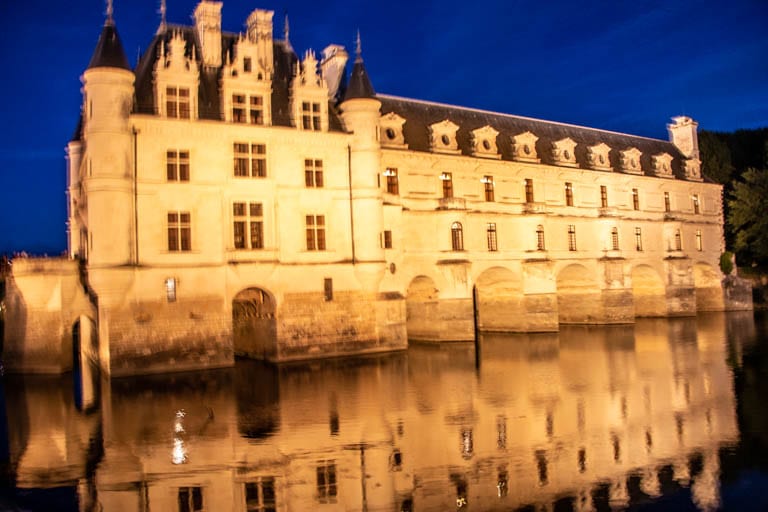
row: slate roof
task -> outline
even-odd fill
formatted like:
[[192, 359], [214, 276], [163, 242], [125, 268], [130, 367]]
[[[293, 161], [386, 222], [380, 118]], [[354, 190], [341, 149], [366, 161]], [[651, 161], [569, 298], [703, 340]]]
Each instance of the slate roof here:
[[87, 69], [102, 67], [110, 67], [131, 70], [115, 25], [111, 21], [106, 21]]
[[346, 85], [346, 89], [343, 97], [345, 101], [350, 99], [363, 98], [371, 98], [375, 97], [375, 92], [372, 85], [364, 65], [362, 58], [358, 55], [355, 61], [348, 84]]
[[512, 137], [528, 131], [539, 137], [536, 143], [537, 155], [542, 164], [555, 165], [552, 154], [553, 142], [569, 137], [577, 143], [574, 152], [579, 168], [590, 170], [587, 147], [603, 142], [611, 147], [609, 158], [612, 168], [617, 172], [621, 167], [621, 151], [634, 147], [641, 151], [640, 164], [644, 175], [652, 175], [652, 156], [662, 153], [668, 153], [674, 158], [672, 164], [673, 175], [677, 178], [684, 179], [682, 163], [686, 158], [672, 142], [625, 134], [474, 109], [428, 102], [380, 94], [376, 97], [382, 102], [381, 115], [393, 112], [406, 120], [403, 126], [404, 139], [410, 150], [425, 152], [430, 152], [430, 125], [447, 119], [459, 126], [456, 136], [461, 155], [472, 156], [472, 131], [488, 125], [498, 131], [497, 144], [502, 160], [513, 160]]

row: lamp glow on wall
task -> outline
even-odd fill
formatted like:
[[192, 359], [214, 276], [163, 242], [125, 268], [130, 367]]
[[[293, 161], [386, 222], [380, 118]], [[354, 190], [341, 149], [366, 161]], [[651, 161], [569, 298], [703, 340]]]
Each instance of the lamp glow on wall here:
[[396, 175], [395, 171], [389, 168], [387, 168], [382, 174], [384, 175], [382, 176], [389, 177], [394, 176]]
[[165, 287], [167, 299], [168, 302], [176, 302], [176, 296], [177, 278], [166, 278], [165, 283]]
[[488, 176], [484, 176], [484, 177], [480, 179], [480, 182], [484, 184], [493, 184], [493, 179]]
[[440, 180], [446, 181], [451, 180], [451, 175], [445, 172], [442, 172], [439, 177]]

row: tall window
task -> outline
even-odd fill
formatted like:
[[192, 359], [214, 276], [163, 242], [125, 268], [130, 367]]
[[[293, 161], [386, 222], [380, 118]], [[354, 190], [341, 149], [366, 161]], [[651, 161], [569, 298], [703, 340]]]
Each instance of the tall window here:
[[601, 207], [603, 208], [607, 208], [608, 206], [608, 200], [607, 187], [601, 184], [600, 189]]
[[234, 175], [237, 177], [266, 177], [266, 148], [264, 144], [234, 143]]
[[395, 168], [387, 168], [383, 173], [386, 178], [386, 189], [387, 193], [398, 195], [399, 193], [399, 189], [398, 170]]
[[671, 205], [670, 196], [669, 192], [664, 191], [664, 206], [665, 212], [670, 212], [671, 210]]
[[182, 487], [178, 489], [178, 508], [179, 512], [201, 512], [204, 510], [203, 505], [203, 496], [201, 487]]
[[534, 203], [534, 196], [533, 179], [525, 179], [525, 203]]
[[166, 116], [170, 118], [189, 119], [190, 117], [190, 96], [188, 88], [176, 87], [166, 87]]
[[390, 230], [385, 230], [382, 234], [382, 248], [389, 249], [393, 248], [392, 237], [392, 231]]
[[615, 226], [611, 231], [611, 242], [612, 250], [617, 251], [619, 250], [619, 235], [618, 230]]
[[463, 231], [462, 224], [458, 222], [454, 222], [451, 226], [452, 251], [464, 251], [463, 240]]
[[544, 229], [542, 225], [538, 225], [536, 229], [536, 246], [538, 251], [545, 251], [545, 242]]
[[321, 130], [321, 114], [320, 103], [306, 102], [302, 102], [302, 128], [305, 130], [310, 130], [317, 131]]
[[497, 251], [497, 232], [495, 223], [487, 223], [487, 243], [488, 251]]
[[485, 175], [481, 180], [484, 185], [484, 189], [485, 201], [492, 202], [494, 201], [494, 185], [493, 176]]
[[698, 194], [694, 194], [692, 197], [692, 201], [694, 214], [699, 214], [700, 212], [700, 203]]
[[632, 200], [633, 208], [634, 210], [638, 210], [640, 209], [639, 202], [639, 192], [637, 188], [633, 188], [632, 191]]
[[444, 172], [440, 174], [440, 179], [442, 183], [442, 190], [443, 198], [452, 198], [453, 196], [452, 173]]
[[674, 234], [674, 244], [675, 250], [680, 251], [682, 250], [682, 240], [681, 233], [679, 229], [677, 229]]
[[573, 206], [574, 202], [573, 201], [573, 188], [572, 183], [566, 181], [565, 186], [565, 197], [566, 205], [569, 206]]
[[241, 94], [232, 94], [232, 121], [236, 123], [247, 123], [246, 106], [246, 96]]
[[189, 151], [168, 150], [166, 155], [167, 177], [167, 181], [189, 181]]
[[263, 111], [264, 109], [263, 100], [262, 96], [250, 96], [249, 111], [250, 119], [249, 117], [250, 124], [260, 125], [264, 125], [264, 115]]
[[263, 209], [261, 203], [253, 203], [237, 202], [233, 204], [233, 223], [234, 245], [235, 249], [264, 249], [263, 223]]
[[168, 250], [172, 252], [185, 251], [191, 251], [191, 217], [189, 212], [168, 212], [167, 216]]
[[636, 249], [637, 251], [641, 251], [643, 250], [642, 237], [642, 232], [640, 227], [636, 227], [635, 230], [635, 235]]
[[323, 161], [318, 159], [305, 159], [305, 183], [306, 187], [317, 187], [315, 188], [323, 187]]
[[576, 234], [575, 225], [569, 225], [568, 228], [568, 245], [569, 251], [576, 251]]
[[697, 251], [702, 251], [703, 249], [702, 237], [702, 233], [700, 229], [696, 229], [696, 245]]
[[246, 506], [245, 510], [248, 512], [275, 512], [277, 509], [276, 504], [275, 481], [273, 477], [261, 477], [255, 481], [244, 483]]
[[306, 227], [306, 242], [308, 251], [321, 251], [326, 249], [325, 226], [325, 220], [324, 215], [308, 215], [305, 217]]
[[320, 461], [316, 469], [317, 481], [317, 495], [319, 503], [335, 503], [337, 496], [337, 482], [335, 461]]
[[245, 123], [257, 125], [264, 125], [263, 104], [263, 97], [259, 95], [250, 96], [238, 93], [232, 95], [232, 121], [236, 123]]

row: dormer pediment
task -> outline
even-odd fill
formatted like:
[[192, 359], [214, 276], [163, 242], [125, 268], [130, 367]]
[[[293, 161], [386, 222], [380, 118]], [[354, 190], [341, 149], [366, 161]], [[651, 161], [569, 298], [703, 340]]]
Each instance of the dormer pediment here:
[[654, 155], [652, 159], [653, 163], [653, 171], [655, 175], [660, 177], [671, 178], [673, 177], [671, 164], [673, 159], [673, 157], [667, 153], [662, 153], [660, 154]]
[[633, 174], [642, 174], [642, 170], [640, 160], [642, 152], [634, 147], [621, 151], [621, 168], [622, 172]]
[[588, 159], [591, 169], [607, 171], [611, 170], [611, 166], [609, 158], [609, 154], [611, 149], [607, 144], [601, 142], [601, 143], [588, 147]]
[[472, 140], [473, 156], [489, 158], [500, 159], [502, 155], [498, 154], [497, 139], [499, 132], [487, 124], [486, 126], [476, 129], [472, 131]]
[[300, 72], [296, 74], [291, 84], [292, 121], [295, 126], [303, 130], [328, 131], [328, 91], [327, 84], [318, 71], [318, 61], [313, 50], [308, 50], [304, 55]]
[[553, 147], [552, 154], [555, 165], [569, 167], [577, 167], [578, 165], [576, 161], [575, 152], [576, 142], [569, 137], [553, 142]]
[[696, 181], [702, 181], [703, 179], [701, 175], [701, 161], [697, 158], [693, 158], [684, 160], [684, 168], [685, 176], [687, 180]]
[[513, 159], [519, 161], [539, 163], [540, 161], [537, 155], [536, 146], [537, 136], [529, 131], [527, 131], [520, 134], [512, 136], [513, 155]]
[[456, 137], [459, 126], [447, 119], [430, 125], [430, 138], [432, 151], [451, 154], [460, 154]]
[[380, 117], [380, 140], [383, 147], [397, 148], [402, 149], [409, 148], [404, 139], [403, 126], [407, 120], [392, 111]]
[[222, 76], [226, 78], [233, 79], [237, 82], [242, 83], [271, 82], [273, 71], [272, 59], [265, 59], [262, 54], [264, 53], [261, 47], [263, 45], [252, 41], [244, 37], [240, 37], [235, 44], [232, 51], [229, 52], [227, 62], [223, 69]]
[[157, 60], [154, 66], [154, 98], [157, 112], [163, 117], [189, 119], [197, 119], [197, 100], [199, 81], [198, 65], [193, 44], [188, 55], [186, 39], [178, 32], [173, 32], [166, 45], [165, 39], [161, 41]]

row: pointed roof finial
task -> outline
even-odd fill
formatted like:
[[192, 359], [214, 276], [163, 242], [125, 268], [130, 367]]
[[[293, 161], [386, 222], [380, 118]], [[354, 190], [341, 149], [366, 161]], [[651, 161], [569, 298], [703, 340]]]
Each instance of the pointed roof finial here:
[[287, 11], [285, 11], [284, 20], [284, 40], [286, 44], [290, 45], [289, 38], [290, 29], [289, 24], [289, 19]]
[[357, 32], [356, 45], [356, 62], [361, 61], [362, 61], [362, 56], [361, 39], [360, 32], [358, 28]]
[[159, 13], [161, 18], [160, 23], [158, 30], [158, 34], [164, 32], [166, 28], [166, 15], [167, 11], [166, 0], [160, 0], [160, 5], [158, 13]]
[[112, 24], [114, 23], [113, 16], [113, 0], [106, 0], [107, 5], [106, 10], [106, 23], [108, 24]]

